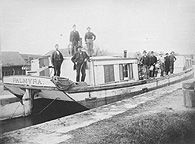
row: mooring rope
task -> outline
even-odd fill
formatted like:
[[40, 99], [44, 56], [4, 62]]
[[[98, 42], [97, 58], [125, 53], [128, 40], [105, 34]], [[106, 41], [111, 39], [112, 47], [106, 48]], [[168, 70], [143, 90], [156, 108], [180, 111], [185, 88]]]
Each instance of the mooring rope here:
[[55, 100], [59, 99], [59, 97], [56, 98], [52, 100], [54, 101], [51, 102], [38, 113], [34, 115], [39, 115], [40, 114], [52, 104]]
[[20, 102], [17, 107], [10, 118], [11, 119], [12, 119], [16, 111], [20, 105]]
[[56, 76], [53, 76], [51, 79], [51, 80], [56, 86], [59, 90], [64, 91], [68, 90], [68, 89], [75, 83], [70, 80], [69, 79]]

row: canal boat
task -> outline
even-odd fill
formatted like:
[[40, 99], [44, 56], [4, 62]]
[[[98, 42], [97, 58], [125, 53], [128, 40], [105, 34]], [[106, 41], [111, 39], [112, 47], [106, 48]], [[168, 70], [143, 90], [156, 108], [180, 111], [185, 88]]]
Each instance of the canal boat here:
[[[77, 103], [82, 105], [89, 109], [104, 105], [111, 103], [143, 93], [185, 80], [194, 77], [194, 71], [192, 67], [192, 63], [191, 59], [183, 57], [177, 57], [180, 66], [176, 66], [175, 69], [177, 73], [169, 75], [162, 77], [156, 77], [152, 79], [142, 80], [139, 79], [138, 68], [138, 60], [135, 58], [109, 57], [91, 57], [91, 61], [87, 63], [86, 78], [86, 82], [74, 82], [76, 76], [76, 72], [73, 68], [73, 64], [70, 57], [65, 57], [61, 69], [62, 72], [61, 77], [53, 76], [53, 68], [49, 65], [51, 65], [49, 56], [45, 56], [36, 60], [33, 60], [32, 63], [31, 71], [27, 72], [27, 75], [21, 75], [7, 76], [3, 78], [4, 87], [17, 97], [18, 101], [7, 102], [5, 101], [0, 103], [4, 103], [1, 107], [0, 119], [6, 119], [12, 117], [27, 116], [32, 114], [32, 110], [34, 105], [35, 99], [43, 98], [52, 100], [51, 104], [55, 101], [69, 101]], [[176, 70], [180, 68], [180, 71]]]

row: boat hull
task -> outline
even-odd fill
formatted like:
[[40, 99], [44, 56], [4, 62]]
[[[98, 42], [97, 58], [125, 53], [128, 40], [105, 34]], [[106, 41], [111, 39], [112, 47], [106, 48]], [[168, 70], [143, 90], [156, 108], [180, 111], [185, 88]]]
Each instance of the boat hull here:
[[[118, 101], [123, 99], [132, 97], [139, 94], [166, 86], [186, 80], [194, 77], [194, 69], [192, 68], [179, 73], [168, 76], [153, 79], [137, 81], [138, 82], [125, 82], [103, 85], [97, 86], [93, 86], [73, 87], [66, 91], [59, 91], [56, 87], [51, 81], [48, 77], [24, 76], [19, 76], [20, 80], [12, 81], [18, 76], [11, 76], [6, 79], [4, 77], [4, 86], [11, 92], [18, 97], [17, 105], [16, 102], [14, 102], [4, 105], [0, 107], [1, 111], [6, 111], [6, 115], [0, 115], [0, 119], [8, 117], [13, 117], [24, 116], [29, 115], [33, 105], [31, 99], [42, 98], [66, 101], [73, 101], [83, 105], [88, 108], [93, 108], [97, 107]], [[17, 106], [17, 110], [13, 116], [13, 111], [9, 112], [4, 108], [9, 109], [16, 109]], [[25, 95], [28, 91], [29, 95]], [[39, 80], [33, 80], [37, 78]]]

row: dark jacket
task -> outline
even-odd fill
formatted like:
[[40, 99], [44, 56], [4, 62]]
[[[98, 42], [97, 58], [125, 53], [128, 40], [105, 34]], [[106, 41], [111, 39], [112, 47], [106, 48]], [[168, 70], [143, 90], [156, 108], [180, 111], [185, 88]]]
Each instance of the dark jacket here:
[[170, 57], [170, 63], [174, 63], [176, 61], [176, 57], [173, 55], [168, 56]]
[[85, 42], [86, 40], [86, 39], [90, 39], [95, 40], [96, 39], [96, 35], [95, 34], [91, 32], [87, 32], [85, 35]]
[[155, 65], [157, 62], [157, 57], [155, 56], [150, 56], [149, 61], [149, 65], [152, 66], [150, 65]]
[[167, 56], [165, 58], [165, 70], [166, 72], [170, 71], [170, 58], [171, 57]]
[[70, 36], [70, 42], [72, 42], [76, 41], [76, 42], [80, 41], [80, 39], [79, 32], [77, 31], [71, 31]]
[[56, 61], [60, 61], [62, 63], [64, 59], [63, 60], [63, 56], [61, 52], [59, 51], [58, 50], [59, 54], [59, 56], [56, 51], [54, 51], [51, 56], [51, 61], [54, 66], [54, 62]]
[[71, 59], [71, 60], [73, 63], [82, 64], [86, 58], [88, 61], [89, 57], [88, 54], [86, 52], [82, 51], [81, 50], [81, 55], [80, 52], [76, 52]]
[[149, 57], [147, 56], [142, 56], [140, 60], [141, 64], [148, 66], [149, 66]]

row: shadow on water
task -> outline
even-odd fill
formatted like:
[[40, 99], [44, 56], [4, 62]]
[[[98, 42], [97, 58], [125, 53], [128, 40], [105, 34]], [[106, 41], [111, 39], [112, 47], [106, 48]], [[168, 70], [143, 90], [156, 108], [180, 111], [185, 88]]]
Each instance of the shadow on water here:
[[19, 129], [34, 125], [46, 122], [47, 121], [53, 120], [61, 117], [70, 115], [81, 112], [89, 109], [75, 102], [71, 102], [59, 101], [58, 100], [54, 101], [49, 99], [38, 99], [34, 101], [34, 107], [33, 105], [32, 115], [26, 117], [22, 117], [16, 118], [0, 121], [1, 131], [1, 133], [3, 133]]

